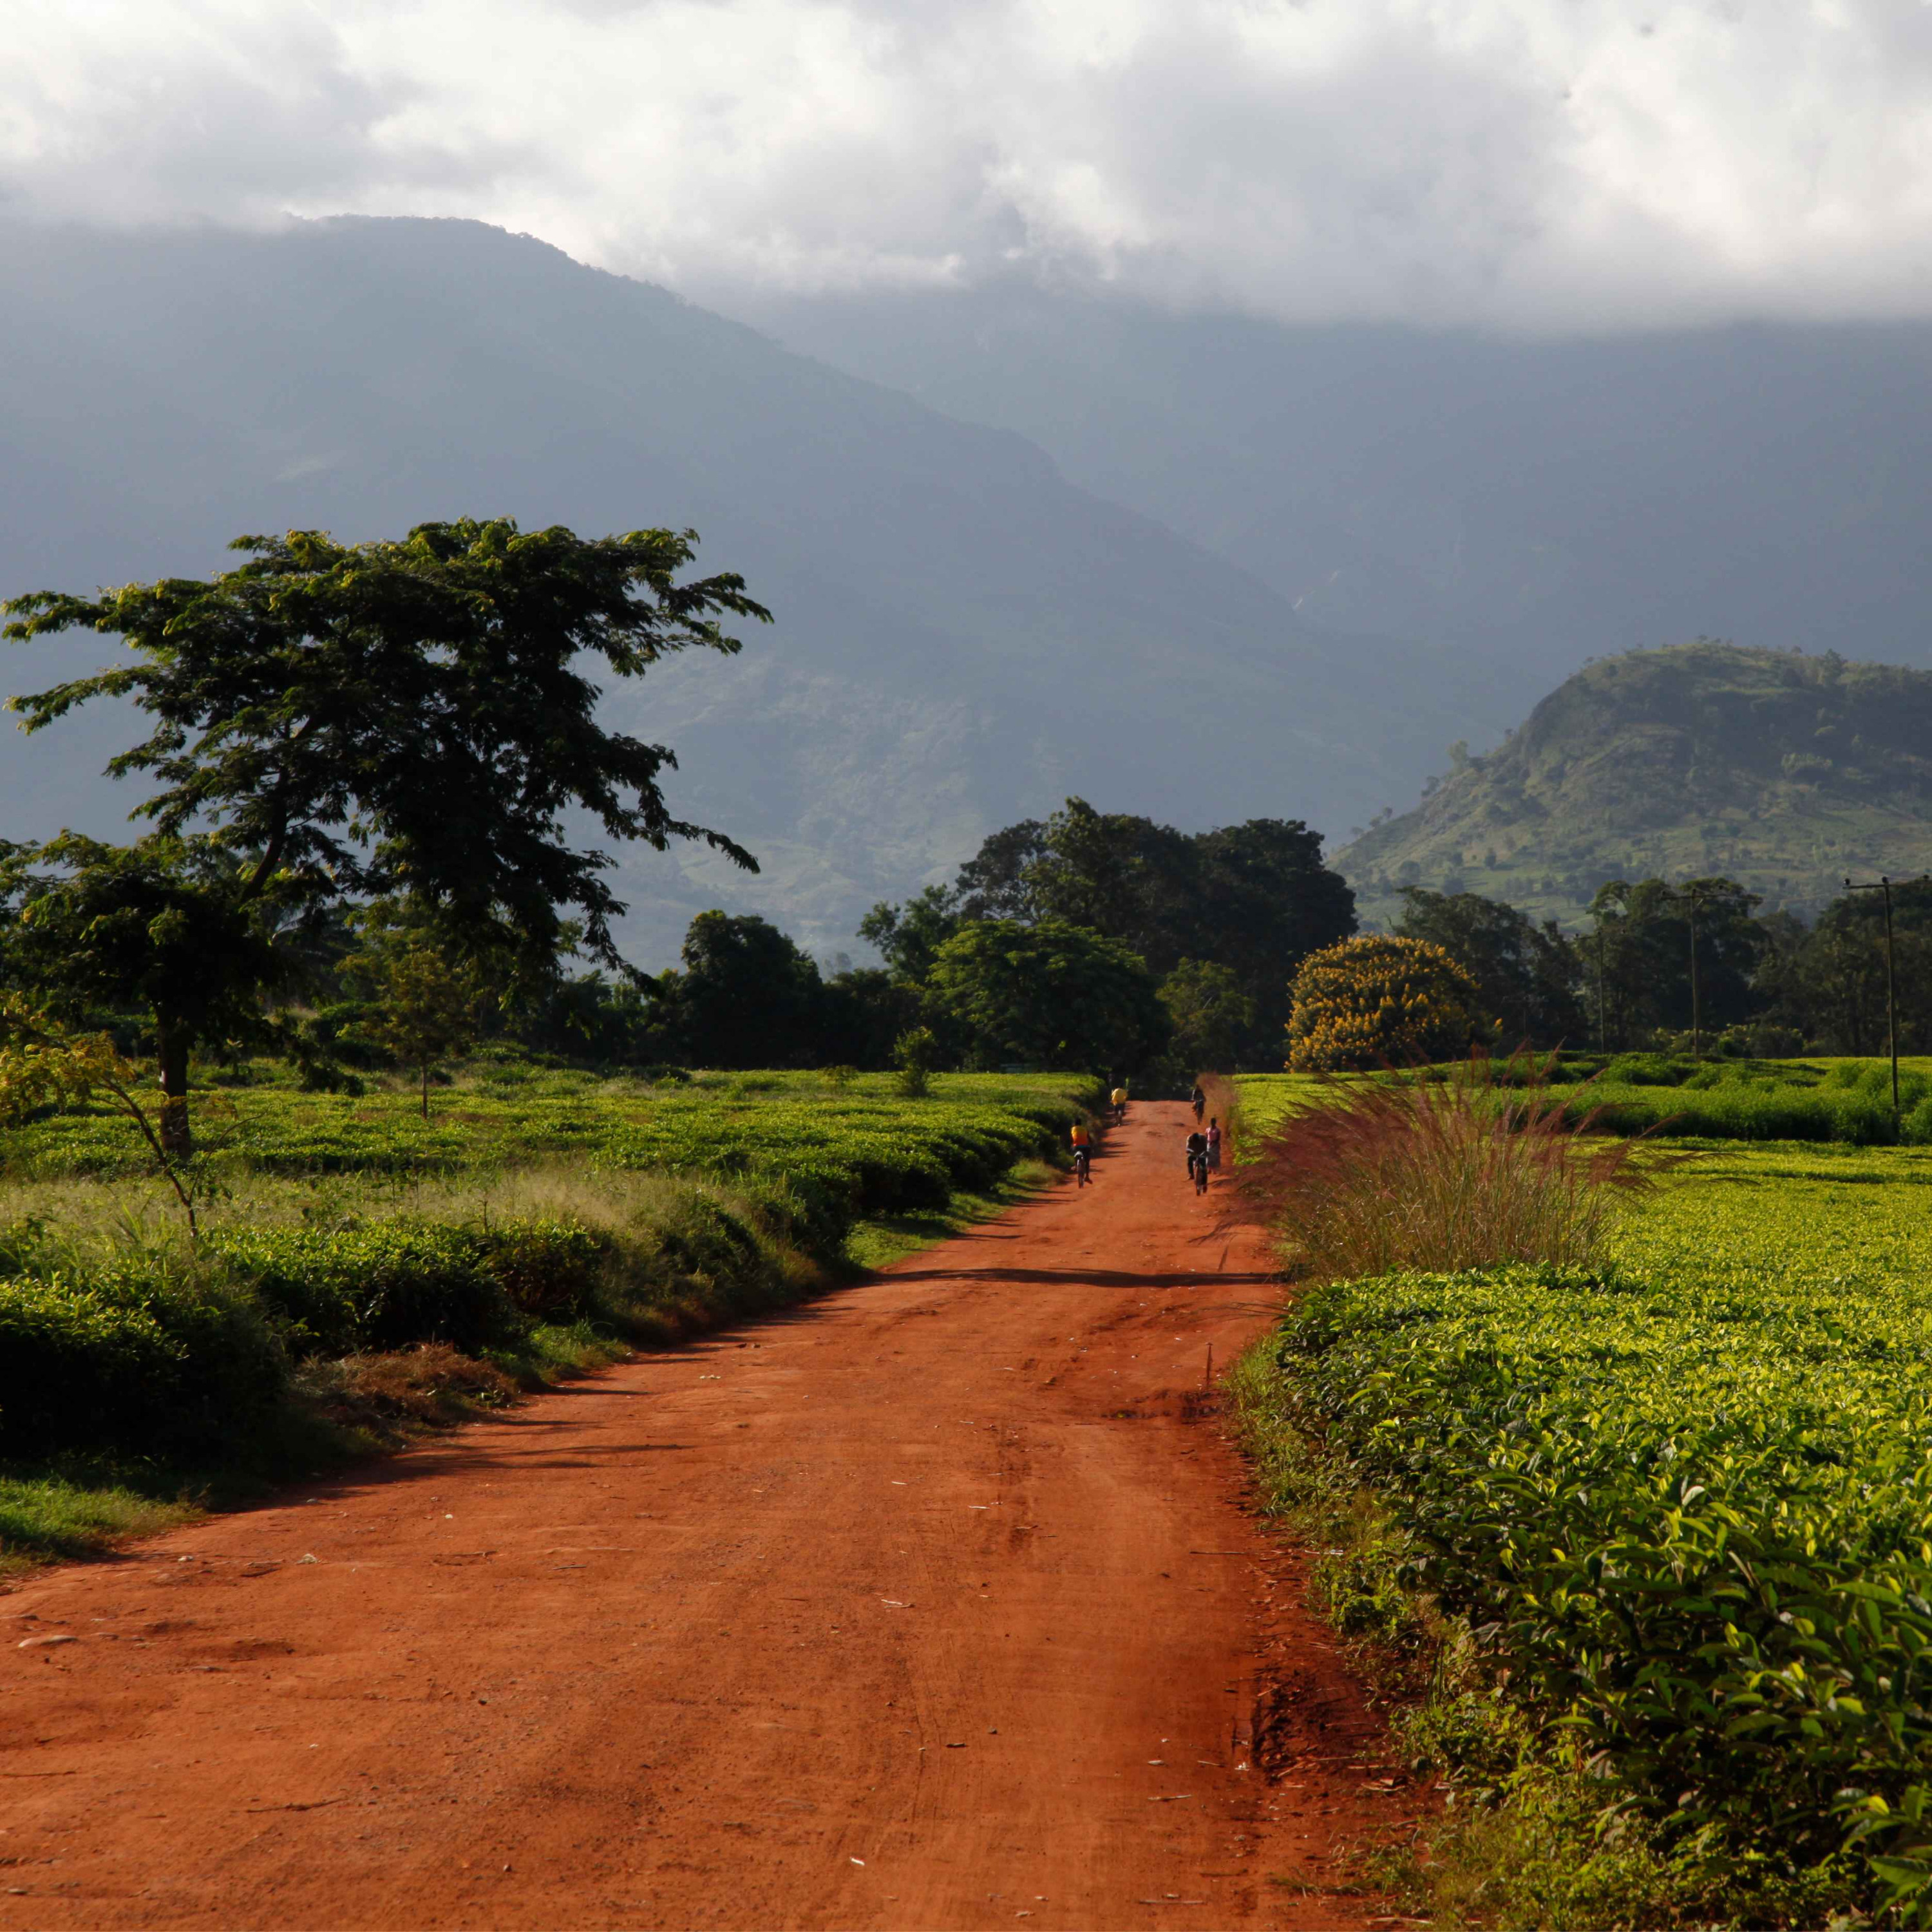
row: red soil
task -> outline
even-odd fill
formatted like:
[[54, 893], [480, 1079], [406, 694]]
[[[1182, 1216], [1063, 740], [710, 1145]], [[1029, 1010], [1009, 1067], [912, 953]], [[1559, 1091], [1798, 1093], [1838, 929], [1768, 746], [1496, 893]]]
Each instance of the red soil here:
[[1351, 1847], [1403, 1827], [1412, 1800], [1372, 1760], [1378, 1735], [1328, 1640], [1300, 1608], [1296, 1566], [1246, 1513], [1242, 1468], [1200, 1394], [1208, 1346], [1218, 1372], [1266, 1323], [1276, 1297], [1259, 1238], [1222, 1228], [1220, 1192], [1197, 1202], [1182, 1168], [1183, 1109], [1142, 1104], [1100, 1152], [1092, 1186], [1051, 1195], [812, 1306], [604, 1372], [404, 1456], [133, 1548], [117, 1560], [43, 1572], [0, 1601], [0, 1925], [963, 1927], [1334, 1926], [1367, 1922], [1376, 1906], [1340, 1884]]

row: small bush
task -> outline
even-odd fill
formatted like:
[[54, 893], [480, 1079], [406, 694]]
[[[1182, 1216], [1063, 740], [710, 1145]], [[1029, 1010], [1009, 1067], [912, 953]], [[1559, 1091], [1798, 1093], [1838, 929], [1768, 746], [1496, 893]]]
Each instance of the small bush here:
[[508, 1291], [505, 1274], [528, 1280], [542, 1238], [532, 1229], [520, 1240], [510, 1231], [493, 1235], [461, 1226], [395, 1220], [344, 1229], [272, 1228], [220, 1234], [208, 1247], [287, 1328], [297, 1352], [344, 1354], [362, 1349], [388, 1350], [427, 1341], [445, 1341], [470, 1354], [514, 1342], [528, 1324]]

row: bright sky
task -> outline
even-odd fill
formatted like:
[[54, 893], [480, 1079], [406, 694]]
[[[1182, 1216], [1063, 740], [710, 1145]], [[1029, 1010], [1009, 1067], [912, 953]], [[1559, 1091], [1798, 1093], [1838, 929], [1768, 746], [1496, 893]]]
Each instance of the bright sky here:
[[10, 0], [0, 72], [0, 210], [118, 221], [248, 220], [342, 211], [468, 214], [543, 236], [584, 259], [716, 298], [747, 283], [802, 288], [972, 281], [1017, 269], [1066, 281], [1106, 279], [1162, 300], [1233, 306], [1288, 317], [1372, 316], [1586, 330], [1752, 315], [1894, 315], [1932, 313], [1932, 9], [1919, 0]]

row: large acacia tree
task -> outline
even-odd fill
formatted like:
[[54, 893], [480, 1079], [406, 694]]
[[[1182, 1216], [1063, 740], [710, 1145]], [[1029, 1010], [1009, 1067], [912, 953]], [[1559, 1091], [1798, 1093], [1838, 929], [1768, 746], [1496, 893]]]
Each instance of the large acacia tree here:
[[[654, 530], [592, 539], [558, 526], [526, 533], [505, 518], [420, 524], [400, 541], [345, 545], [317, 531], [238, 538], [248, 562], [209, 580], [175, 578], [80, 597], [45, 591], [13, 601], [5, 636], [26, 640], [79, 627], [121, 636], [134, 661], [9, 701], [32, 732], [98, 696], [129, 698], [152, 722], [148, 736], [110, 763], [113, 776], [150, 775], [159, 787], [136, 810], [158, 828], [152, 856], [191, 850], [202, 880], [222, 876], [206, 938], [237, 915], [285, 924], [345, 898], [403, 898], [457, 954], [548, 962], [568, 944], [620, 970], [610, 923], [626, 910], [604, 879], [613, 859], [566, 837], [566, 814], [586, 812], [611, 841], [700, 838], [749, 870], [756, 862], [727, 836], [674, 817], [659, 781], [676, 763], [670, 748], [608, 730], [598, 719], [597, 666], [629, 679], [674, 651], [738, 650], [721, 618], [769, 619], [734, 574], [679, 581], [694, 556], [695, 532]], [[158, 1033], [178, 1049], [163, 1057], [165, 1114], [185, 1144], [185, 1047], [198, 1022], [154, 1003], [154, 975], [130, 969], [122, 997], [151, 1005]], [[72, 845], [45, 853], [64, 874], [37, 890], [72, 891], [87, 862]]]

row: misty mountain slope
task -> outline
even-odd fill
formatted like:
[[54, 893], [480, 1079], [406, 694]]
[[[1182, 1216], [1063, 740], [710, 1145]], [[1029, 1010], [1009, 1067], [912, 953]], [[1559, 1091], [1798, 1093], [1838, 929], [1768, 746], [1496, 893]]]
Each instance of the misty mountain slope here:
[[1466, 761], [1410, 813], [1378, 824], [1335, 856], [1370, 917], [1398, 915], [1402, 884], [1478, 892], [1573, 922], [1601, 884], [1613, 878], [1730, 876], [1764, 896], [1767, 906], [1812, 912], [1839, 893], [1845, 875], [1909, 877], [1932, 868], [1932, 672], [1705, 643], [1612, 657], [1588, 665], [1538, 704], [1523, 726], [1492, 754]]
[[[1039, 448], [1007, 430], [956, 423], [904, 394], [844, 374], [656, 289], [584, 268], [545, 244], [462, 222], [340, 220], [275, 232], [117, 235], [14, 226], [0, 257], [0, 584], [10, 593], [218, 568], [222, 542], [239, 531], [317, 525], [357, 539], [440, 516], [501, 513], [596, 532], [668, 523], [701, 531], [701, 568], [738, 569], [779, 621], [748, 628], [742, 658], [678, 662], [612, 699], [614, 717], [679, 751], [675, 807], [738, 836], [766, 862], [750, 882], [696, 852], [625, 856], [634, 910], [626, 941], [646, 962], [668, 959], [691, 911], [713, 902], [766, 910], [822, 951], [845, 946], [865, 907], [950, 868], [992, 826], [1048, 808], [1069, 790], [1192, 826], [1269, 813], [1340, 830], [1411, 789], [1445, 740], [1482, 724], [1451, 664], [1404, 646], [1317, 632], [1263, 584], [1144, 516], [1070, 485]], [[5, 836], [38, 835], [63, 818], [106, 830], [130, 802], [91, 776], [125, 728], [106, 718], [8, 745], [0, 783]], [[8, 666], [16, 690], [100, 661], [110, 646], [73, 635]]]
[[1922, 534], [1932, 481], [1932, 325], [1738, 326], [1576, 340], [1505, 340], [1382, 326], [1301, 326], [1010, 290], [953, 295], [875, 295], [741, 304], [743, 311], [800, 349], [906, 389], [954, 416], [1017, 430], [1041, 443], [1071, 478], [1161, 520], [1271, 585], [1310, 620], [1447, 645], [1472, 668], [1485, 661], [1553, 680], [1592, 655], [1712, 634], [1780, 649], [1838, 647], [1860, 656], [1932, 664], [1932, 558]]

